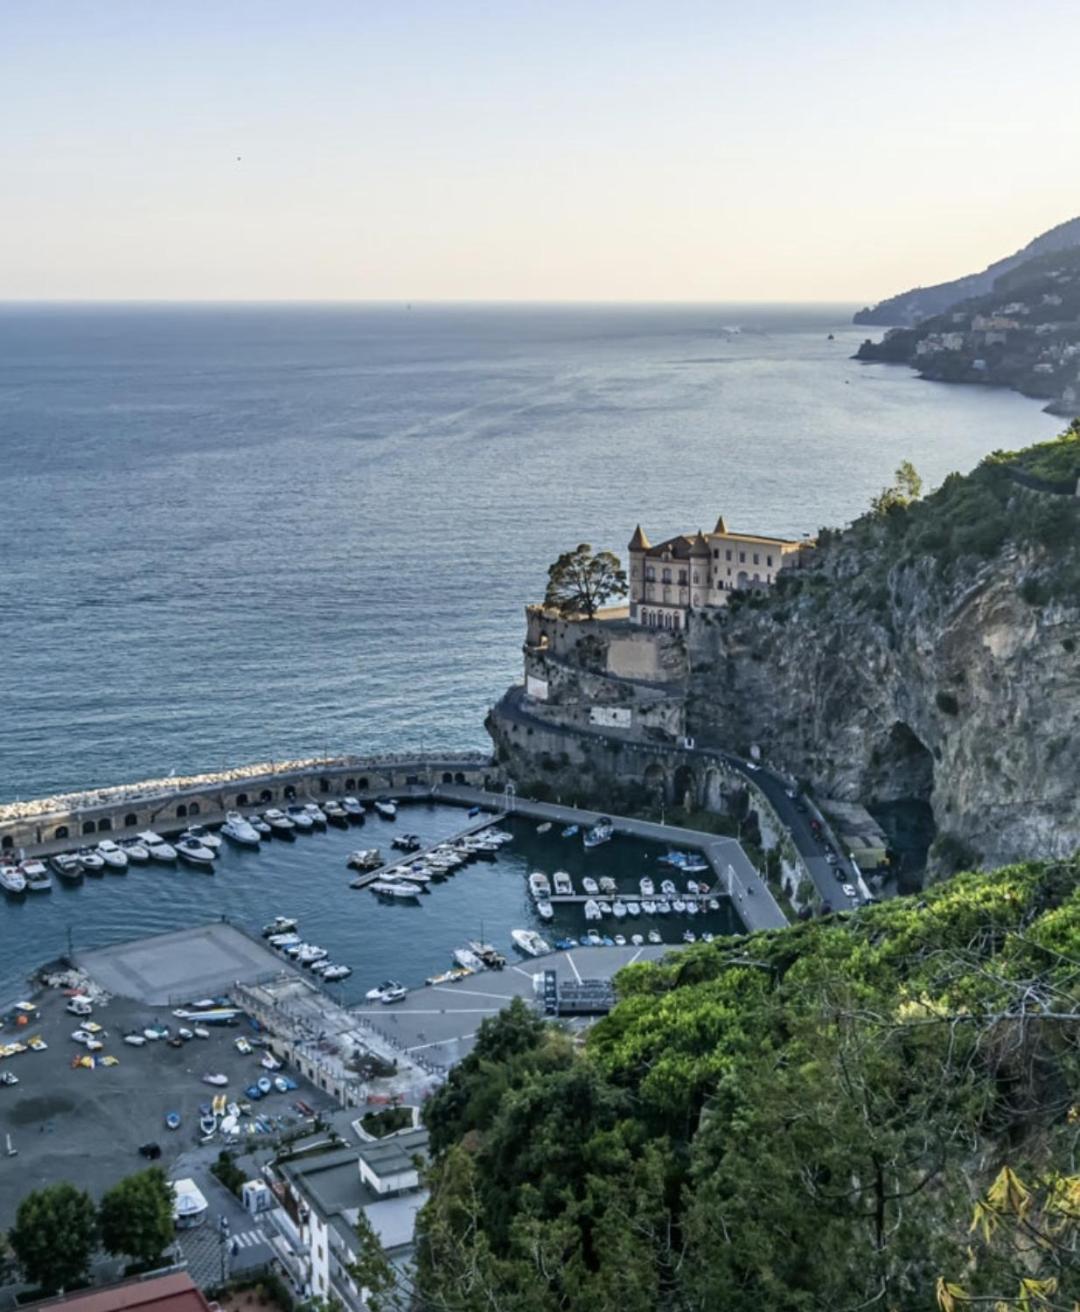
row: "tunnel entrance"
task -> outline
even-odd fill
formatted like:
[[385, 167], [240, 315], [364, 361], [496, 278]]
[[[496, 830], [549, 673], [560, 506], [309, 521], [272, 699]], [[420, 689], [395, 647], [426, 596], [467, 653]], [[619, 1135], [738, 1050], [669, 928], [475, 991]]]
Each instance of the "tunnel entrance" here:
[[928, 850], [937, 830], [930, 801], [934, 783], [934, 761], [932, 753], [907, 722], [897, 721], [893, 725], [884, 744], [874, 752], [873, 763], [877, 770], [873, 800], [867, 808], [885, 832], [892, 865], [892, 874], [899, 892], [912, 892], [920, 888], [927, 861]]

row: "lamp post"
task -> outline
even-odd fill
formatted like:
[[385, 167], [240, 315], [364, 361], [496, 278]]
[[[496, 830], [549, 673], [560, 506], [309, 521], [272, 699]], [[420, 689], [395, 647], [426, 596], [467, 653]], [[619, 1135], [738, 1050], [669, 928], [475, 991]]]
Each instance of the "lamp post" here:
[[222, 1284], [227, 1283], [229, 1276], [228, 1266], [229, 1262], [229, 1232], [230, 1228], [228, 1218], [223, 1215], [219, 1218], [218, 1226], [221, 1267], [221, 1276]]

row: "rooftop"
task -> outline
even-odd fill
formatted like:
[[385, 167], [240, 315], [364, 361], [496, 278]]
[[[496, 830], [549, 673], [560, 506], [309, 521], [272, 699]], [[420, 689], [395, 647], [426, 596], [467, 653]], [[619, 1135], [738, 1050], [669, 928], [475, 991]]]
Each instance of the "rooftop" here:
[[190, 1312], [209, 1312], [209, 1304], [188, 1274], [182, 1272], [169, 1274], [154, 1279], [130, 1281], [119, 1285], [64, 1296], [31, 1305], [35, 1308], [54, 1308], [61, 1307], [78, 1312]]
[[409, 1170], [413, 1164], [413, 1159], [418, 1153], [426, 1155], [428, 1143], [428, 1131], [421, 1126], [375, 1142], [362, 1142], [358, 1147], [359, 1154], [374, 1173], [383, 1176]]

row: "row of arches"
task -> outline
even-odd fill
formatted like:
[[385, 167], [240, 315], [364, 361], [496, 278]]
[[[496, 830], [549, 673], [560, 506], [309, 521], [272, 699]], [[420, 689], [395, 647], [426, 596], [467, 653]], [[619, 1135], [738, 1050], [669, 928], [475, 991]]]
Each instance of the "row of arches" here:
[[673, 770], [660, 761], [654, 761], [647, 766], [643, 774], [643, 782], [650, 794], [661, 796], [666, 803], [718, 812], [726, 811], [726, 800], [724, 790], [724, 776], [717, 765], [708, 765], [702, 770], [696, 770], [688, 764], [680, 764]]
[[677, 631], [681, 629], [681, 616], [679, 612], [675, 612], [646, 609], [642, 609], [642, 625], [652, 628], [673, 630]]

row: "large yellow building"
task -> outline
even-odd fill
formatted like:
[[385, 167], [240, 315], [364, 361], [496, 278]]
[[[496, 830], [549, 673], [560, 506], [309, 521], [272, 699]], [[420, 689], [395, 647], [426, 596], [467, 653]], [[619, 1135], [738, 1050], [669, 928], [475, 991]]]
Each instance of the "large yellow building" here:
[[810, 538], [786, 539], [730, 531], [722, 515], [711, 534], [680, 535], [653, 546], [639, 524], [629, 544], [629, 605], [631, 621], [649, 627], [685, 629], [689, 612], [694, 609], [725, 606], [733, 590], [759, 590], [769, 587], [782, 569], [801, 568], [816, 545]]

